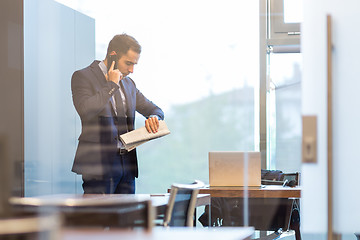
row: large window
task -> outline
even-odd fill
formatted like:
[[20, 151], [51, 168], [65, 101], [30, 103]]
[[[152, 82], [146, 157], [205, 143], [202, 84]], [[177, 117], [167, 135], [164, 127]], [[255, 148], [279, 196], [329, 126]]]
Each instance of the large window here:
[[290, 40], [287, 36], [296, 35], [300, 35], [300, 23], [302, 20], [302, 0], [269, 0], [268, 2], [269, 16], [268, 14], [269, 20], [269, 34], [270, 38], [284, 38]]
[[[116, 34], [125, 32], [135, 37], [141, 44], [143, 49], [139, 63], [135, 68], [135, 72], [132, 76], [138, 87], [146, 96], [165, 111], [165, 119], [172, 134], [160, 139], [155, 140], [139, 147], [138, 152], [140, 175], [137, 184], [137, 193], [165, 192], [172, 182], [190, 182], [196, 179], [208, 182], [208, 152], [217, 150], [232, 151], [257, 151], [258, 131], [256, 109], [258, 105], [257, 98], [259, 75], [259, 20], [259, 2], [250, 0], [206, 1], [207, 0], [191, 1], [144, 0], [128, 1], [109, 0], [103, 1], [71, 1], [59, 0], [59, 2], [95, 19], [95, 31], [96, 59], [104, 59], [108, 42]], [[26, 171], [33, 174], [27, 183], [27, 188], [36, 190], [40, 180], [40, 170], [34, 172], [35, 166], [28, 165]], [[74, 152], [64, 159], [60, 159], [48, 166], [70, 172]], [[56, 184], [69, 183], [79, 189], [81, 179], [69, 177]], [[76, 149], [76, 140], [79, 134], [77, 126], [70, 144]], [[137, 127], [144, 125], [144, 118], [138, 115]], [[29, 141], [27, 147], [33, 149], [37, 149], [36, 143]], [[82, 68], [91, 63], [90, 59], [88, 63], [79, 64], [76, 68]], [[47, 174], [59, 175], [60, 173], [54, 169]], [[116, 14], [109, 14], [109, 6], [115, 10]], [[69, 82], [71, 73], [61, 81]], [[41, 167], [41, 161], [47, 161], [46, 156], [36, 164]], [[53, 188], [52, 193], [61, 192]], [[73, 124], [79, 124], [78, 120]]]
[[275, 53], [271, 52], [268, 54], [269, 76], [269, 86], [267, 95], [268, 101], [267, 115], [268, 119], [268, 160], [270, 169], [280, 169], [286, 172], [295, 172], [300, 170], [301, 156], [301, 74], [302, 61], [300, 53]]
[[266, 121], [266, 128], [263, 129], [263, 135], [266, 136], [266, 168], [271, 169], [276, 169], [288, 172], [296, 172], [300, 171], [301, 159], [301, 86], [302, 60], [302, 56], [300, 48], [300, 22], [302, 21], [301, 0], [268, 0], [266, 7], [268, 14], [266, 19], [263, 23], [268, 27], [266, 33], [266, 41], [260, 45], [261, 51], [266, 56], [262, 62], [262, 70], [264, 73], [261, 79], [261, 88], [265, 89], [266, 97], [265, 109], [263, 109], [262, 121]]

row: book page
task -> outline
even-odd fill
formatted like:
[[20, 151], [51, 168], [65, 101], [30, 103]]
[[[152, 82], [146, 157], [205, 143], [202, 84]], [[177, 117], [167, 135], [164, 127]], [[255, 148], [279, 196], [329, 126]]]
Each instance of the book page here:
[[170, 134], [170, 132], [165, 122], [166, 121], [160, 120], [159, 123], [159, 127], [158, 132], [154, 133], [150, 133], [146, 130], [145, 126], [132, 131], [124, 134], [120, 135], [120, 139], [122, 142], [126, 150], [130, 151], [137, 147], [138, 146], [150, 140], [154, 139]]

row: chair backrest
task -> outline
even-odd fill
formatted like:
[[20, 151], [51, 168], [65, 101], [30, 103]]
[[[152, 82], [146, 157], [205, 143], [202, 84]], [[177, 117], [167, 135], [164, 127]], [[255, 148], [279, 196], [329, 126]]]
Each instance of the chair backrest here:
[[300, 185], [300, 173], [298, 172], [294, 172], [296, 173], [284, 173], [282, 176], [281, 180], [283, 181], [283, 185], [289, 186], [292, 187]]
[[300, 185], [300, 174], [299, 172], [289, 173], [285, 173], [279, 170], [266, 170], [262, 169], [262, 175], [261, 184], [264, 185], [279, 185], [288, 186], [292, 187]]
[[169, 200], [165, 214], [163, 226], [190, 226], [190, 227], [194, 225], [194, 215], [199, 188], [204, 187], [204, 183], [200, 181], [196, 180], [193, 184], [172, 184], [171, 188]]

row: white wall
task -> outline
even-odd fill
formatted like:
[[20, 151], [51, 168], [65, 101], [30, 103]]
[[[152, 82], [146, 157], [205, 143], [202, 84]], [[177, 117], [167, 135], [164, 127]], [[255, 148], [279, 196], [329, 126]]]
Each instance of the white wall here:
[[80, 121], [72, 104], [71, 87], [71, 75], [76, 70], [90, 64], [95, 56], [95, 20], [51, 0], [24, 0], [24, 118], [25, 128], [24, 132], [25, 152], [25, 196], [61, 193], [73, 193], [81, 191], [78, 177], [72, 173], [71, 169], [80, 130]]
[[359, 205], [360, 193], [360, 188], [358, 184], [360, 164], [359, 150], [360, 118], [360, 111], [358, 111], [360, 104], [360, 99], [358, 98], [360, 86], [360, 51], [359, 44], [360, 34], [359, 30], [360, 22], [360, 0], [337, 0], [332, 3], [331, 13], [333, 17], [333, 33], [334, 43], [333, 60], [334, 69], [333, 73], [334, 105], [333, 129], [334, 135], [334, 186], [334, 229], [341, 232], [349, 232], [360, 231], [360, 209]]
[[357, 185], [360, 163], [358, 155], [359, 143], [357, 134], [360, 134], [360, 114], [357, 110], [360, 101], [357, 97], [360, 84], [359, 78], [360, 74], [359, 60], [360, 50], [358, 43], [360, 36], [358, 29], [360, 25], [360, 1], [356, 0], [304, 0], [304, 22], [302, 26], [302, 47], [304, 64], [302, 98], [302, 109], [303, 115], [318, 115], [318, 164], [303, 164], [302, 171], [302, 182], [303, 190], [302, 194], [301, 221], [303, 233], [327, 233], [327, 227], [327, 105], [326, 101], [327, 97], [326, 38], [326, 14], [331, 14], [333, 21], [333, 146], [333, 158], [334, 204], [333, 208], [334, 216], [334, 231], [340, 233], [352, 233], [360, 230], [360, 210], [358, 203], [360, 196], [360, 189]]

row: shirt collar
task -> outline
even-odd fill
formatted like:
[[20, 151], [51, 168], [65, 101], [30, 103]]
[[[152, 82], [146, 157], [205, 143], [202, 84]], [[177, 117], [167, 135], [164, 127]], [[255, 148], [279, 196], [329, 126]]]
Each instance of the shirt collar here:
[[107, 68], [104, 62], [105, 61], [100, 61], [98, 65], [99, 65], [100, 68], [104, 75], [108, 74], [107, 73]]

